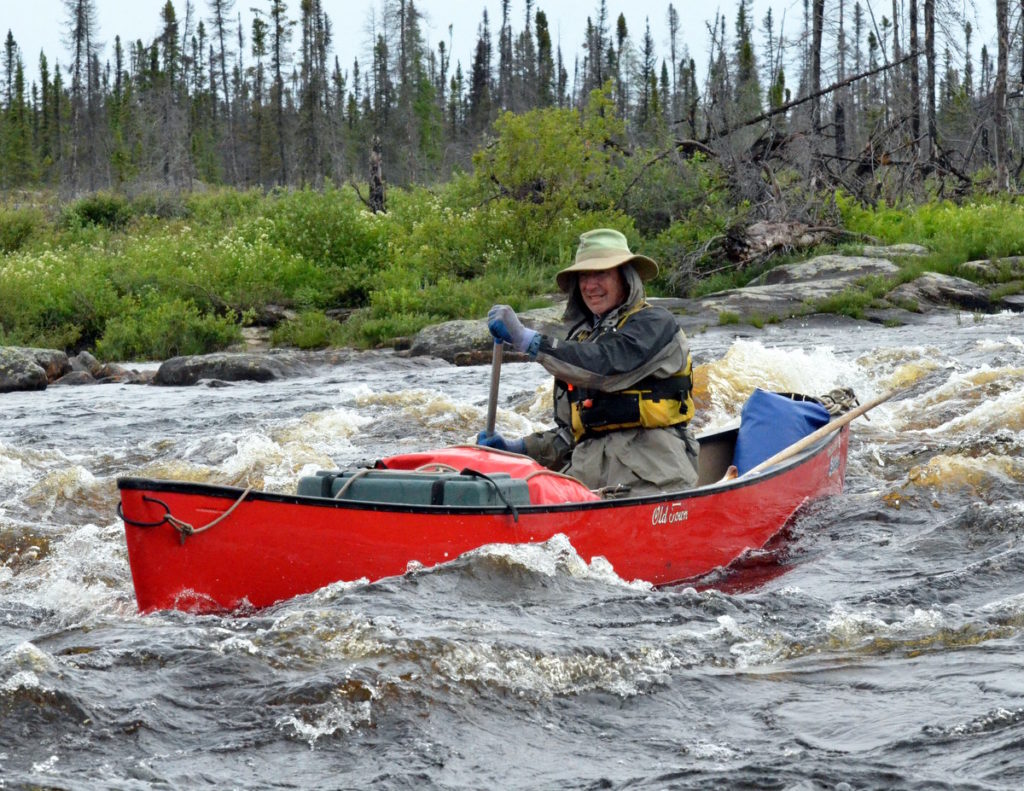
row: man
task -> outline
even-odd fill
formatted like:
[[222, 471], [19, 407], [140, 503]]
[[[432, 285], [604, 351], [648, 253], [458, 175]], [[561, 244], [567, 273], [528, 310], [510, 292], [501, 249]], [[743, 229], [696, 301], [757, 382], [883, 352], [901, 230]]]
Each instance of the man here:
[[477, 443], [530, 456], [545, 466], [576, 477], [592, 489], [633, 496], [689, 488], [696, 484], [698, 445], [688, 424], [694, 412], [691, 388], [692, 362], [686, 337], [669, 312], [646, 303], [643, 282], [656, 276], [659, 268], [652, 259], [631, 253], [624, 235], [612, 229], [598, 229], [582, 234], [573, 265], [557, 273], [558, 288], [569, 295], [565, 318], [573, 324], [565, 340], [558, 340], [525, 328], [509, 305], [495, 305], [487, 316], [492, 336], [529, 355], [555, 376], [554, 397], [555, 429], [512, 440], [480, 432]]

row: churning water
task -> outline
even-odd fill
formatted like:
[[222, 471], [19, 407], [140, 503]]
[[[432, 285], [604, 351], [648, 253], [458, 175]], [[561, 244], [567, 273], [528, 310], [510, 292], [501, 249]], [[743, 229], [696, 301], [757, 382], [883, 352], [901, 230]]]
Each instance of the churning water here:
[[[790, 323], [737, 339], [718, 329], [692, 339], [700, 371], [701, 428], [732, 421], [753, 386], [817, 394], [849, 384], [864, 401], [898, 386], [908, 390], [853, 424], [846, 493], [807, 510], [780, 542], [708, 577], [706, 586], [657, 589], [621, 578], [601, 559], [585, 564], [564, 539], [537, 546], [488, 546], [445, 565], [370, 584], [343, 582], [261, 611], [224, 617], [169, 612], [137, 615], [117, 504], [116, 476], [136, 475], [292, 489], [299, 475], [386, 455], [467, 441], [484, 423], [490, 370], [368, 352], [290, 382], [181, 388], [105, 385], [0, 395], [0, 788], [133, 789], [169, 788], [704, 789], [1018, 789], [1024, 786], [1024, 329], [1019, 315], [945, 316], [897, 329], [846, 323]], [[498, 428], [514, 436], [544, 425], [549, 385], [539, 365], [505, 365]]]

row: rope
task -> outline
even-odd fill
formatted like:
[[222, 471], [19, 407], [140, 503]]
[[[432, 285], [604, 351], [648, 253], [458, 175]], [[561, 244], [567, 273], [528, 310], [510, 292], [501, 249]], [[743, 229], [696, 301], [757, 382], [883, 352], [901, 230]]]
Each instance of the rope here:
[[459, 471], [454, 467], [448, 464], [441, 462], [432, 462], [419, 466], [412, 471], [417, 472], [443, 472], [458, 473]]
[[518, 523], [518, 510], [514, 504], [507, 498], [496, 481], [486, 474], [470, 468], [464, 468], [460, 474], [478, 478], [487, 481], [494, 489], [496, 494], [502, 501], [512, 514], [514, 523]]
[[818, 399], [828, 411], [830, 416], [834, 417], [843, 414], [860, 405], [858, 400], [852, 388], [846, 387], [838, 387], [821, 396]]
[[348, 479], [334, 496], [334, 499], [342, 499], [344, 495], [356, 480], [369, 474], [374, 469], [370, 468], [361, 468], [351, 475]]
[[159, 499], [143, 495], [143, 500], [161, 505], [165, 510], [165, 514], [161, 520], [154, 522], [141, 522], [127, 518], [124, 514], [120, 502], [117, 507], [118, 513], [126, 524], [141, 528], [148, 528], [157, 527], [165, 523], [169, 524], [178, 531], [181, 545], [187, 537], [200, 534], [212, 528], [228, 517], [245, 499], [254, 487], [250, 484], [232, 505], [222, 514], [206, 525], [197, 528], [190, 524], [174, 516], [166, 503]]
[[173, 516], [169, 511], [165, 516], [165, 520], [179, 531], [181, 544], [184, 544], [187, 537], [199, 534], [208, 530], [215, 526], [225, 519], [237, 508], [253, 489], [253, 485], [249, 485], [232, 505], [229, 509], [209, 523], [201, 527], [197, 528], [188, 523]]

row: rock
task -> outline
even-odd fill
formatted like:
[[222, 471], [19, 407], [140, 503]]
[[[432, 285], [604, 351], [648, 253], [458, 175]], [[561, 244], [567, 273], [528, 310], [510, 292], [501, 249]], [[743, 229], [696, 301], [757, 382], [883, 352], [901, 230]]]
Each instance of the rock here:
[[768, 271], [752, 281], [746, 288], [768, 285], [803, 283], [822, 281], [845, 281], [844, 288], [855, 280], [870, 276], [891, 276], [899, 272], [899, 267], [887, 260], [877, 258], [857, 256], [823, 255], [805, 262], [779, 266]]
[[66, 354], [62, 350], [21, 347], [12, 347], [24, 353], [45, 371], [48, 382], [52, 382], [71, 371], [71, 365]]
[[274, 327], [283, 322], [296, 319], [299, 315], [293, 310], [286, 307], [274, 304], [269, 304], [262, 306], [253, 318], [252, 323], [259, 326], [268, 327]]
[[85, 350], [70, 358], [71, 370], [74, 372], [86, 372], [95, 377], [102, 366], [95, 357]]
[[248, 326], [241, 329], [242, 341], [239, 351], [252, 352], [267, 351], [270, 347], [271, 331], [268, 327], [260, 326]]
[[73, 370], [51, 384], [54, 386], [82, 385], [93, 385], [98, 383], [95, 377], [87, 371], [83, 370]]
[[887, 260], [858, 257], [827, 255], [805, 262], [777, 267], [766, 273], [746, 287], [718, 292], [693, 301], [695, 310], [714, 316], [725, 313], [738, 315], [741, 319], [755, 318], [784, 318], [809, 312], [814, 302], [834, 296], [855, 285], [857, 280], [870, 276], [892, 276], [900, 269]]
[[13, 347], [0, 347], [0, 393], [28, 390], [41, 390], [47, 387], [48, 379], [46, 370], [29, 354], [29, 350]]
[[903, 256], [914, 256], [921, 257], [929, 254], [930, 250], [923, 246], [910, 243], [901, 243], [890, 245], [864, 245], [861, 255], [869, 257], [887, 258]]
[[1010, 310], [1016, 312], [1024, 312], [1024, 294], [1020, 294], [1016, 295], [1010, 295], [1003, 297], [999, 300], [999, 308], [1006, 310]]
[[133, 369], [129, 369], [117, 364], [112, 363], [108, 363], [101, 366], [94, 374], [97, 380], [101, 383], [114, 383], [147, 384], [153, 380], [155, 374], [151, 372], [143, 373]]
[[966, 262], [959, 267], [960, 271], [983, 280], [997, 281], [1001, 279], [1004, 273], [1008, 273], [1012, 277], [1024, 277], [1024, 256], [1011, 256], [993, 260], [984, 259]]
[[355, 308], [333, 308], [323, 311], [326, 317], [335, 321], [340, 324], [347, 322], [355, 312]]
[[[410, 356], [434, 356], [455, 364], [489, 364], [492, 358], [493, 341], [484, 319], [472, 320], [456, 320], [426, 327], [415, 336], [408, 352]], [[517, 314], [525, 326], [547, 334], [561, 336], [565, 332], [561, 319], [565, 306], [563, 302]], [[515, 352], [506, 351], [506, 356]], [[477, 359], [481, 362], [467, 362]]]
[[[491, 365], [493, 361], [493, 350], [487, 351], [474, 350], [457, 352], [454, 356], [453, 363], [458, 366]], [[526, 362], [530, 360], [529, 355], [511, 350], [505, 348], [502, 355], [503, 362]]]
[[946, 306], [969, 310], [992, 311], [992, 303], [985, 289], [970, 281], [960, 278], [932, 272], [926, 272], [912, 282], [902, 284], [888, 293], [885, 298], [891, 302], [902, 305], [917, 304], [919, 310], [927, 307]]
[[454, 320], [426, 327], [419, 331], [414, 338], [409, 351], [410, 356], [434, 356], [454, 363], [456, 354], [462, 352], [485, 352], [489, 355], [489, 351], [493, 342], [485, 322], [481, 320]]
[[244, 381], [264, 382], [297, 376], [309, 372], [309, 367], [300, 356], [287, 352], [272, 352], [264, 354], [236, 353], [217, 353], [204, 355], [176, 357], [162, 363], [153, 379], [153, 384], [169, 386], [193, 385], [202, 380], [220, 380], [225, 382]]

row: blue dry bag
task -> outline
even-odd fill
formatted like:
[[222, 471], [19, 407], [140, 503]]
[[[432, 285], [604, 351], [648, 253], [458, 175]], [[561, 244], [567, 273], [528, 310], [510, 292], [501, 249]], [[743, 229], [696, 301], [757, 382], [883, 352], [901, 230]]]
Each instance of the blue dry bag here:
[[800, 400], [807, 397], [768, 392], [757, 388], [744, 404], [741, 413], [741, 422], [734, 451], [733, 462], [740, 475], [829, 422], [830, 415], [823, 405], [813, 400]]

